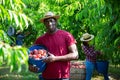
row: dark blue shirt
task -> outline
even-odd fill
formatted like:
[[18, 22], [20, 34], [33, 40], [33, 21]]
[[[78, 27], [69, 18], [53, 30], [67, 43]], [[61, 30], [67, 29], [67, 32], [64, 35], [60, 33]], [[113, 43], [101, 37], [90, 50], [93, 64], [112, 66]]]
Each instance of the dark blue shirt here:
[[22, 45], [23, 44], [23, 40], [25, 36], [22, 34], [18, 34], [20, 35], [17, 35], [16, 41], [16, 45]]

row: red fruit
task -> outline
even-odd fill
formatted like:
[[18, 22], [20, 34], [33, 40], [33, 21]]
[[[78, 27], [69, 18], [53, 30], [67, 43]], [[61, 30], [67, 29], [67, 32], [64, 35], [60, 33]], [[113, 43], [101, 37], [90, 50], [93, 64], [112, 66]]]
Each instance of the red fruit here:
[[79, 64], [78, 68], [80, 69], [81, 67]]
[[44, 52], [42, 50], [38, 50], [38, 54], [42, 54]]
[[38, 57], [35, 55], [33, 55], [34, 60], [36, 58]]
[[85, 68], [85, 65], [81, 65], [81, 68]]
[[75, 68], [79, 68], [79, 66], [75, 66]]
[[33, 51], [30, 51], [30, 54], [33, 55], [34, 54]]
[[38, 54], [38, 50], [36, 49], [34, 49], [33, 52], [34, 54]]
[[34, 49], [34, 50], [30, 52], [29, 57], [33, 58], [37, 60], [45, 57], [46, 55], [46, 50], [42, 49], [36, 50], [38, 49]]
[[38, 57], [41, 58], [41, 54], [38, 54]]
[[70, 67], [75, 68], [75, 66], [73, 65]]
[[43, 50], [43, 53], [46, 54], [46, 50]]
[[44, 53], [42, 54], [40, 55], [44, 57], [46, 56], [46, 53]]
[[46, 51], [42, 49], [37, 51], [39, 52], [37, 53], [41, 54], [42, 57], [46, 55]]
[[29, 54], [29, 57], [32, 58], [32, 54]]

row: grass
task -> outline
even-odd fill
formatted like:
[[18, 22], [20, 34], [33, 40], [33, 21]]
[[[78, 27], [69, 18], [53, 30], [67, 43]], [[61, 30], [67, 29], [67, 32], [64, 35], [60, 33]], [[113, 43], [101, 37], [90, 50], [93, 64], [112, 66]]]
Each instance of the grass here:
[[38, 80], [38, 73], [33, 73], [29, 71], [25, 72], [27, 71], [23, 70], [22, 71], [18, 73], [17, 71], [10, 72], [10, 70], [8, 66], [4, 65], [0, 67], [0, 80]]
[[[120, 80], [120, 65], [116, 66], [110, 64], [109, 67], [108, 71], [108, 75], [110, 80]], [[103, 75], [98, 73], [95, 71], [93, 75], [92, 80], [104, 80], [104, 79]]]
[[[10, 71], [9, 67], [5, 65], [1, 65], [3, 66], [0, 66], [0, 80], [39, 80], [38, 77], [39, 74], [37, 73], [33, 73], [29, 71], [25, 72], [23, 69], [19, 74], [17, 71], [11, 72]], [[111, 66], [110, 64], [108, 73], [110, 80], [120, 80], [120, 65], [119, 65], [116, 67], [112, 65]], [[104, 80], [103, 76], [100, 74], [96, 72], [95, 71], [92, 77], [92, 80]]]

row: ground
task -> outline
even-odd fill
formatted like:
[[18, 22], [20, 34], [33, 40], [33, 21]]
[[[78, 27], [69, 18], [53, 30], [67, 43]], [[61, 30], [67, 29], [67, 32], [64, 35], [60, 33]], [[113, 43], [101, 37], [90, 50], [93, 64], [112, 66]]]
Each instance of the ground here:
[[[34, 73], [27, 71], [29, 72], [25, 72], [25, 70], [21, 71], [23, 72], [17, 73], [17, 71], [12, 72], [10, 73], [9, 67], [5, 65], [2, 66], [0, 66], [0, 80], [38, 80], [38, 73]], [[117, 67], [113, 66], [109, 66], [109, 72], [108, 72], [110, 80], [120, 80], [120, 66]], [[92, 80], [104, 80], [102, 75], [97, 73], [96, 70], [93, 75]]]

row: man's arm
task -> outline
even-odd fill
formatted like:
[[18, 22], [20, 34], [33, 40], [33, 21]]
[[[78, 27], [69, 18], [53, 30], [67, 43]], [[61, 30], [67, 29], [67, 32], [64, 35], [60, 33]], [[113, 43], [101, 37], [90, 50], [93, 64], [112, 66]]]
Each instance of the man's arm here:
[[69, 46], [68, 49], [69, 49], [69, 53], [65, 55], [61, 56], [54, 56], [53, 54], [49, 53], [47, 53], [51, 56], [49, 56], [45, 59], [44, 60], [45, 62], [49, 62], [60, 61], [68, 61], [78, 59], [78, 52], [76, 44], [73, 44]]

